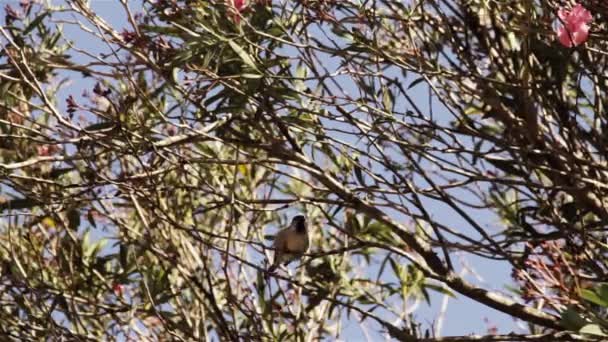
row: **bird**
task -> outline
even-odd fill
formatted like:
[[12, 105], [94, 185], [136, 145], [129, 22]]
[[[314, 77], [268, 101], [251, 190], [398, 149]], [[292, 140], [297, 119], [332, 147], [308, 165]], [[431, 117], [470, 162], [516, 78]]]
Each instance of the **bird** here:
[[274, 256], [272, 265], [268, 268], [268, 272], [271, 273], [282, 264], [285, 265], [300, 257], [308, 251], [310, 244], [305, 215], [296, 215], [292, 220], [290, 225], [276, 234], [272, 247], [274, 251]]

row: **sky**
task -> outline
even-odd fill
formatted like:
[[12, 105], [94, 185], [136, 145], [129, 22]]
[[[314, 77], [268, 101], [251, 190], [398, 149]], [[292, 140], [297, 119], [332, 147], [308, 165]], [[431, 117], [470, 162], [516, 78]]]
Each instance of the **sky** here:
[[[483, 334], [492, 326], [496, 326], [499, 333], [508, 333], [512, 331], [518, 331], [513, 319], [509, 316], [477, 303], [458, 294], [456, 299], [450, 298], [443, 324], [442, 335], [461, 335], [471, 333]], [[501, 263], [470, 256], [462, 256], [454, 259], [455, 263], [470, 265], [477, 274], [469, 274], [464, 277], [470, 281], [483, 284], [483, 287], [499, 290], [504, 290], [504, 284], [511, 284], [510, 269]], [[110, 0], [91, 0], [91, 5], [94, 10], [115, 28], [127, 27], [123, 12], [118, 1]], [[429, 212], [440, 222], [449, 222], [450, 226], [457, 228], [464, 232], [471, 232], [470, 226], [459, 216], [451, 210], [440, 203], [428, 199], [424, 201]], [[58, 103], [61, 108], [65, 109], [65, 98], [70, 95], [74, 95], [78, 100], [83, 90], [92, 88], [95, 80], [89, 79], [84, 79], [76, 74], [70, 74], [73, 80], [71, 84], [59, 92]], [[70, 26], [65, 26], [64, 30], [65, 36], [74, 41], [77, 46], [92, 51], [105, 51], [105, 46], [99, 46], [98, 39], [90, 39], [83, 31]], [[424, 322], [430, 323], [436, 320], [436, 316], [442, 304], [443, 296], [433, 295], [431, 305], [420, 303], [419, 308], [415, 313], [415, 317]], [[411, 97], [418, 99], [418, 105], [425, 111], [429, 110], [428, 92], [424, 85], [419, 85], [411, 90]], [[358, 340], [362, 337], [358, 322], [352, 320], [345, 325], [343, 339], [349, 341]], [[497, 224], [497, 218], [491, 213], [487, 211], [479, 211], [477, 219], [488, 226]], [[433, 97], [432, 102], [435, 114], [439, 120], [449, 120], [448, 115], [437, 99]], [[0, 0], [1, 8], [0, 15], [4, 16], [4, 4], [10, 4], [18, 9], [18, 1]], [[137, 13], [136, 4], [132, 1], [130, 7]], [[61, 1], [52, 1], [52, 4], [61, 5]], [[377, 337], [377, 333], [371, 332], [373, 337]], [[460, 271], [466, 269], [459, 266]], [[328, 66], [333, 62], [328, 60]]]

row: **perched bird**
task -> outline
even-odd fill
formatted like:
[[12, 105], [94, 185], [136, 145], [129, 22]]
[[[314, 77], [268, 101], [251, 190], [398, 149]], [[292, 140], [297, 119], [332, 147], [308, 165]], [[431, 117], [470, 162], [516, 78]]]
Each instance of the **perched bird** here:
[[309, 247], [309, 239], [308, 230], [306, 224], [306, 218], [302, 215], [297, 215], [292, 220], [291, 224], [286, 228], [278, 232], [275, 237], [273, 245], [274, 253], [274, 257], [273, 264], [269, 267], [268, 272], [272, 272], [281, 264], [286, 265], [305, 254]]

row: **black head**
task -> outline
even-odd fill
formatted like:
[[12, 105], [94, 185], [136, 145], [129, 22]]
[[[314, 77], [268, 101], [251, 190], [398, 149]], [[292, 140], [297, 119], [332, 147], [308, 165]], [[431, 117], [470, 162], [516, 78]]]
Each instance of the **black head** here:
[[306, 230], [306, 220], [304, 216], [302, 215], [296, 215], [292, 220], [292, 224], [295, 228], [297, 232], [302, 233], [304, 233]]

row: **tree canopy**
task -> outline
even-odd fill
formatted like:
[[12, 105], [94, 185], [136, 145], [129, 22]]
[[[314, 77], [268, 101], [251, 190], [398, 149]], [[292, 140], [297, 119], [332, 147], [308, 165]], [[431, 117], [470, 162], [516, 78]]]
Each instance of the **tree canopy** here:
[[[13, 340], [144, 340], [307, 341], [343, 339], [346, 322], [355, 322], [363, 332], [405, 341], [519, 341], [603, 339], [608, 332], [608, 198], [607, 129], [608, 3], [599, 1], [390, 0], [162, 0], [112, 3], [114, 21], [95, 10], [95, 3], [78, 0], [58, 4], [26, 0], [5, 6], [0, 40], [0, 335]], [[441, 336], [443, 298], [466, 298], [515, 318], [527, 328], [504, 333], [479, 331], [480, 336]], [[273, 234], [299, 213], [307, 217], [313, 246], [302, 260], [272, 274], [267, 273]], [[513, 274], [507, 284], [491, 284], [470, 279], [462, 259], [491, 263]], [[438, 313], [433, 321], [421, 319], [415, 311], [426, 304]], [[469, 320], [483, 320], [485, 312], [470, 312]]]

